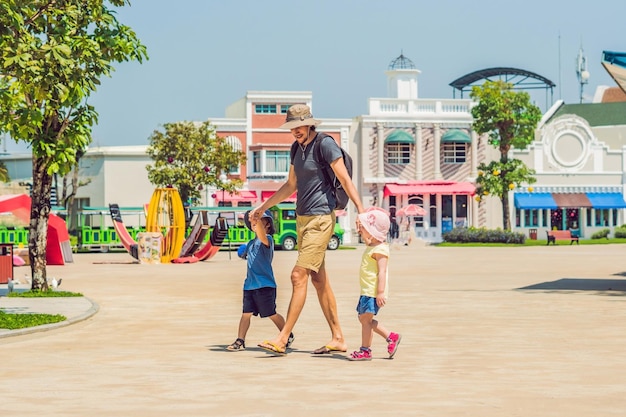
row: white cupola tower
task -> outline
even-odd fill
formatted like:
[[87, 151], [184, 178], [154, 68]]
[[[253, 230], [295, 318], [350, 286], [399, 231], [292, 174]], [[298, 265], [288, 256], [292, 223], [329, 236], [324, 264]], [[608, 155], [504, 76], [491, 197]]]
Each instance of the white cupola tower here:
[[388, 98], [409, 99], [418, 99], [418, 82], [417, 78], [421, 71], [418, 70], [410, 59], [404, 56], [401, 51], [401, 55], [392, 61], [389, 65], [388, 69], [385, 73], [388, 78]]

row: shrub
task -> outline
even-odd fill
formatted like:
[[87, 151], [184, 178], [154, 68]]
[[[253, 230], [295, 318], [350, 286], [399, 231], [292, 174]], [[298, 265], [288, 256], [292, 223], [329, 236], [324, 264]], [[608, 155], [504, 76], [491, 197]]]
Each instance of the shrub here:
[[524, 244], [526, 237], [523, 233], [502, 230], [502, 229], [489, 230], [483, 227], [483, 228], [470, 227], [468, 228], [455, 228], [450, 231], [443, 233], [442, 237], [444, 241], [452, 243], [499, 243], [520, 244]]
[[610, 230], [608, 229], [603, 229], [594, 233], [591, 237], [591, 239], [598, 239], [607, 238], [608, 240], [608, 234], [609, 236]]
[[13, 292], [8, 294], [8, 297], [25, 298], [39, 298], [62, 297], [82, 297], [84, 294], [65, 291], [59, 291], [51, 289], [47, 291], [39, 290], [31, 290], [23, 292]]
[[626, 226], [620, 226], [615, 229], [614, 236], [616, 238], [626, 238]]

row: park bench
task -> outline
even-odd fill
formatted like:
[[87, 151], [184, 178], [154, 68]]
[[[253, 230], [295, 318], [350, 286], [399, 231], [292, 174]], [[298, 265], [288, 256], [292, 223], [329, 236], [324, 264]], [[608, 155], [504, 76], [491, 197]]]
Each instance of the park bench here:
[[575, 242], [579, 245], [579, 236], [572, 236], [571, 231], [569, 230], [550, 230], [546, 231], [547, 235], [547, 246], [551, 243], [556, 244], [556, 240], [570, 240], [570, 246]]

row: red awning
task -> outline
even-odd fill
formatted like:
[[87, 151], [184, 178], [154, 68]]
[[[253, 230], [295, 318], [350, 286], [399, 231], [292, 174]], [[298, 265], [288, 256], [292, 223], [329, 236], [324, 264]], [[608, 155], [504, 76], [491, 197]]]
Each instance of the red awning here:
[[215, 194], [217, 201], [224, 201], [228, 202], [235, 201], [246, 201], [257, 202], [257, 196], [256, 191], [239, 190], [237, 193], [234, 193], [218, 191]]
[[[275, 194], [275, 191], [262, 191], [261, 194], [262, 201], [266, 201], [268, 199], [274, 194]], [[297, 193], [293, 193], [290, 197], [284, 200], [286, 202], [296, 202]]]
[[466, 194], [471, 195], [475, 194], [475, 187], [472, 183], [466, 182], [440, 181], [424, 181], [422, 182], [415, 182], [404, 184], [387, 184], [384, 189], [384, 196], [395, 195], [422, 194]]

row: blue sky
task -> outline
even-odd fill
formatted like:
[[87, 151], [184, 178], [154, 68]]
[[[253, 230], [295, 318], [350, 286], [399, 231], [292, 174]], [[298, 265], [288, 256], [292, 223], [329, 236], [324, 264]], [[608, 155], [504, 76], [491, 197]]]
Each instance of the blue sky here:
[[[402, 52], [420, 69], [419, 98], [451, 98], [453, 92], [449, 83], [470, 72], [496, 66], [516, 67], [537, 73], [555, 82], [554, 98], [577, 104], [579, 97], [579, 86], [575, 71], [577, 54], [582, 42], [591, 76], [584, 95], [590, 99], [598, 85], [616, 85], [600, 64], [602, 50], [625, 51], [624, 28], [625, 0], [565, 1], [529, 0], [515, 4], [497, 0], [451, 1], [390, 0], [238, 1], [206, 0], [132, 0], [132, 6], [117, 9], [118, 19], [133, 28], [147, 48], [150, 59], [142, 64], [134, 62], [118, 64], [111, 78], [104, 78], [99, 90], [89, 99], [99, 113], [99, 123], [93, 130], [94, 146], [143, 145], [153, 131], [170, 122], [224, 117], [225, 108], [245, 95], [248, 90], [312, 91], [314, 116], [318, 117], [349, 118], [366, 113], [368, 97], [387, 97], [385, 69]], [[18, 150], [19, 146], [9, 142], [7, 150]]]

